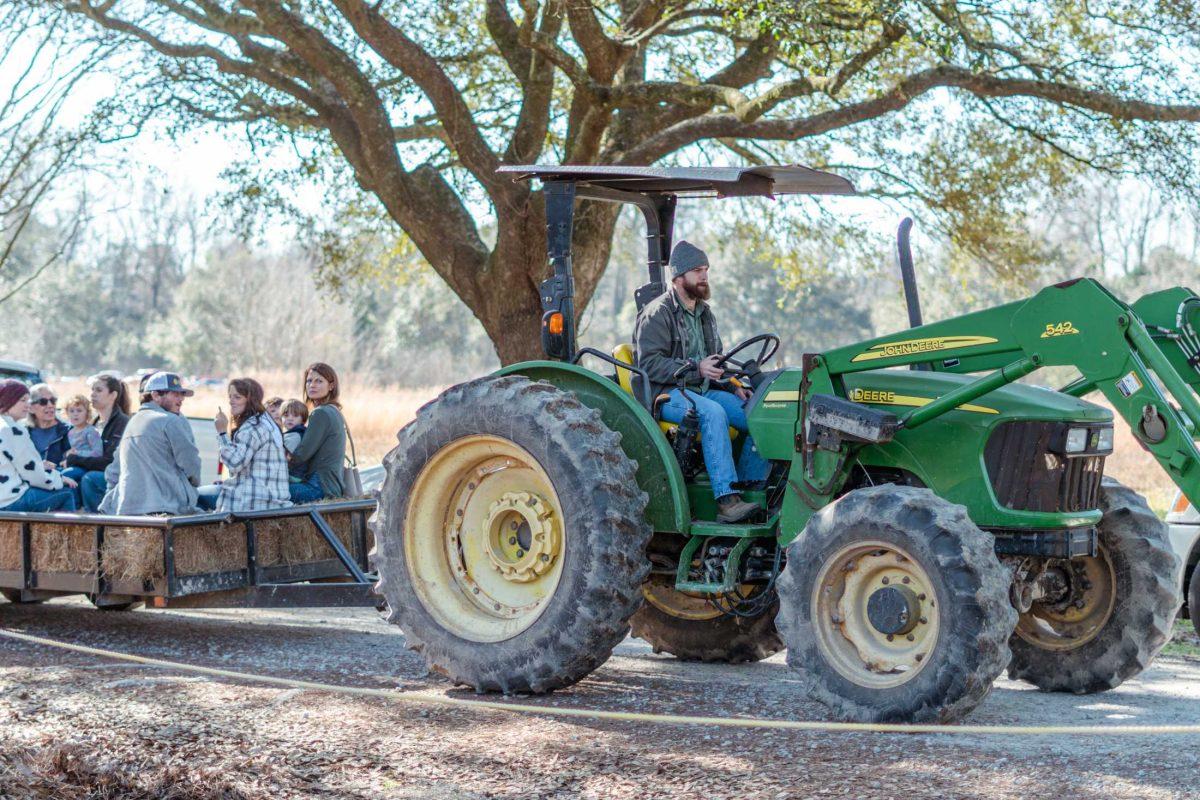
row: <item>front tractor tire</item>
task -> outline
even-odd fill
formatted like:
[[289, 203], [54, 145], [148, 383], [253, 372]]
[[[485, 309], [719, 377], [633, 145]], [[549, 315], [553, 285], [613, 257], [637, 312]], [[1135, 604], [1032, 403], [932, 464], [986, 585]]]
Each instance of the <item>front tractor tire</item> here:
[[780, 609], [777, 623], [788, 651], [787, 661], [809, 696], [827, 706], [837, 718], [850, 721], [902, 723], [951, 722], [966, 715], [983, 700], [1009, 660], [1008, 641], [1018, 618], [1008, 598], [1009, 576], [994, 554], [993, 538], [974, 525], [963, 508], [940, 498], [928, 489], [889, 484], [852, 491], [816, 513], [787, 551], [787, 565], [778, 582]]
[[455, 386], [418, 411], [417, 418], [399, 433], [399, 445], [385, 458], [386, 478], [372, 526], [377, 543], [375, 556], [380, 578], [378, 588], [390, 606], [389, 620], [402, 628], [408, 647], [424, 656], [431, 670], [480, 691], [544, 693], [574, 684], [602, 664], [629, 631], [629, 619], [642, 602], [641, 586], [650, 570], [646, 550], [651, 531], [643, 516], [648, 497], [637, 487], [636, 466], [620, 448], [620, 436], [605, 426], [599, 413], [553, 385], [519, 376], [490, 377]]
[[1102, 519], [1098, 527], [1099, 556], [1066, 562], [1067, 595], [1051, 603], [1035, 603], [1030, 611], [1022, 614], [1010, 644], [1013, 654], [1008, 676], [1031, 683], [1043, 690], [1085, 694], [1109, 690], [1146, 669], [1171, 636], [1172, 626], [1182, 600], [1176, 585], [1179, 565], [1168, 539], [1167, 527], [1150, 509], [1143, 496], [1107, 477], [1101, 490]]
[[653, 576], [642, 588], [645, 602], [631, 620], [632, 634], [650, 644], [656, 653], [665, 652], [685, 661], [728, 663], [744, 663], [762, 660], [782, 650], [783, 645], [775, 626], [778, 603], [772, 603], [760, 614], [753, 616], [733, 616], [724, 614], [703, 596], [675, 590], [673, 576]]

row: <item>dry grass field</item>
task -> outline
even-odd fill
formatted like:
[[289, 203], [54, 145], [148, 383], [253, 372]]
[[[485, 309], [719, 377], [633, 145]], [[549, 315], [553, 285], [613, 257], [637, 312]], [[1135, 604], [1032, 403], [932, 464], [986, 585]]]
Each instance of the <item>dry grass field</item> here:
[[[445, 387], [417, 387], [381, 386], [362, 376], [344, 376], [342, 396], [344, 411], [356, 444], [360, 465], [377, 464], [395, 444], [397, 431], [412, 420], [418, 408], [435, 397]], [[1167, 512], [1175, 494], [1175, 486], [1154, 460], [1138, 443], [1126, 423], [1118, 417], [1116, 421], [1116, 452], [1107, 460], [1106, 473], [1145, 495], [1153, 509], [1161, 516]], [[185, 403], [184, 412], [189, 416], [212, 417], [220, 406], [228, 412], [226, 390], [222, 387], [199, 387], [195, 396]], [[280, 373], [257, 377], [263, 384], [267, 396], [300, 397], [300, 388], [296, 376]], [[80, 381], [67, 384], [53, 383], [61, 399], [87, 389]]]

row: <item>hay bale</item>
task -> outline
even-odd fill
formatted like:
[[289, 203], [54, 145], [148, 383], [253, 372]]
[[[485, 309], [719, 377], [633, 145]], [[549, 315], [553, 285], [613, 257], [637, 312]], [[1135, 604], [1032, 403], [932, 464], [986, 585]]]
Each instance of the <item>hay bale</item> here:
[[215, 524], [175, 529], [174, 534], [174, 559], [176, 575], [194, 575], [245, 569], [247, 565], [247, 555], [246, 536], [244, 524], [238, 523], [233, 525]]
[[0, 570], [21, 570], [21, 547], [20, 524], [16, 522], [0, 522]]
[[[286, 566], [335, 559], [336, 555], [320, 535], [307, 515], [255, 521], [258, 562], [261, 566]], [[349, 551], [353, 552], [352, 538], [353, 525], [351, 512], [336, 512], [322, 515], [337, 537]]]
[[133, 581], [157, 581], [165, 578], [165, 567], [163, 555], [163, 531], [158, 529], [120, 528], [107, 528], [102, 549], [102, 568], [110, 580]]
[[95, 544], [95, 532], [92, 527], [79, 525], [63, 525], [51, 523], [33, 523], [31, 527], [31, 556], [33, 569], [40, 572], [52, 572], [94, 575], [97, 571]]

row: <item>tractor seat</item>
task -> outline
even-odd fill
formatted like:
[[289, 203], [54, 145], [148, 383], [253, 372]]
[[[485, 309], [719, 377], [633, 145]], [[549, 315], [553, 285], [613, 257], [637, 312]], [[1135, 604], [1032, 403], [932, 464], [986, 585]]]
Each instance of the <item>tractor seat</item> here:
[[[674, 423], [662, 421], [660, 417], [661, 406], [668, 397], [665, 393], [655, 398], [652, 413], [664, 433], [669, 435], [679, 426]], [[633, 346], [628, 343], [623, 343], [616, 346], [612, 351], [612, 356], [619, 362], [630, 365], [634, 365], [634, 353]], [[622, 389], [632, 396], [636, 397], [632, 383], [633, 374], [631, 370], [618, 367], [617, 372], [618, 382]], [[730, 426], [729, 431], [731, 440], [737, 438], [738, 430]]]

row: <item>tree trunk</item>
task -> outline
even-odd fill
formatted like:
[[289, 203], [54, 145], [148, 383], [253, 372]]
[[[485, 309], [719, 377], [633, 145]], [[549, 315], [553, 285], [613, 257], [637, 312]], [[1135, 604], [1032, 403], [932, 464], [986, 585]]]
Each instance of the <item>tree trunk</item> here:
[[[474, 313], [491, 339], [502, 364], [544, 358], [540, 335], [541, 308], [539, 286], [552, 274], [546, 251], [546, 224], [542, 194], [533, 192], [519, 213], [502, 214], [499, 219], [497, 240], [483, 271], [476, 277]], [[608, 262], [619, 205], [586, 201], [576, 207], [573, 243], [573, 271], [575, 278], [575, 306], [577, 323], [591, 298]]]

